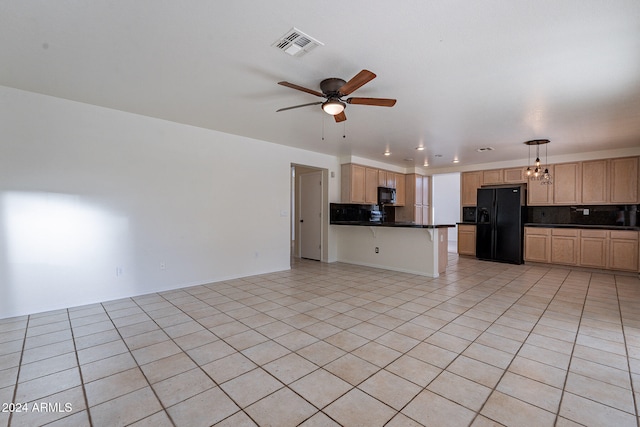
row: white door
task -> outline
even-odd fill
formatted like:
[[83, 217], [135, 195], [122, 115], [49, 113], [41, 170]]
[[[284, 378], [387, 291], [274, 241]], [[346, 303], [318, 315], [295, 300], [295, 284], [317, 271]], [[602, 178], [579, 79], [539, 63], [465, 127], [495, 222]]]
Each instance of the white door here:
[[322, 210], [322, 171], [300, 175], [299, 209], [300, 214], [299, 218], [300, 224], [299, 233], [300, 257], [316, 260], [321, 260], [321, 232]]

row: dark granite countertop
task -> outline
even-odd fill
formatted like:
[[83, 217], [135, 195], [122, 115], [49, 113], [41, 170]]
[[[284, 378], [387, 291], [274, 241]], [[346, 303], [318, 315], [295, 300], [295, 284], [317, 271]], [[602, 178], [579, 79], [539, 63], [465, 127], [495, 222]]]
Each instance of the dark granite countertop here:
[[592, 229], [617, 230], [621, 230], [640, 231], [640, 227], [627, 226], [607, 225], [596, 225], [574, 224], [552, 224], [530, 223], [525, 223], [524, 226], [527, 227], [557, 228], [569, 228]]
[[410, 222], [381, 222], [359, 221], [333, 221], [329, 223], [332, 225], [341, 225], [364, 226], [385, 227], [408, 228], [420, 228], [424, 229], [443, 228], [452, 228], [456, 226], [452, 224], [426, 225], [418, 224]]

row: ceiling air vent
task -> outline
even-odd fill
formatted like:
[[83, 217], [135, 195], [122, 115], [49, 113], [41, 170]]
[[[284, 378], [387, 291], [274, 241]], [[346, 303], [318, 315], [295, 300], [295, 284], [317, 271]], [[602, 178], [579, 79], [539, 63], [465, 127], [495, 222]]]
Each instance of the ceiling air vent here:
[[271, 45], [292, 56], [299, 57], [310, 51], [316, 47], [324, 45], [324, 44], [294, 27], [282, 36], [275, 42]]
[[495, 149], [492, 147], [487, 147], [483, 148], [479, 148], [475, 151], [479, 152], [483, 152], [492, 151]]

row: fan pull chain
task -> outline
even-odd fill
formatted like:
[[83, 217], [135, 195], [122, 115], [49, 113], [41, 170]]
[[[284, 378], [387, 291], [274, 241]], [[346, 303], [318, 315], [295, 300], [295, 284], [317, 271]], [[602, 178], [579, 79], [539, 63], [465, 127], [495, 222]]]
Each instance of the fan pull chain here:
[[322, 115], [322, 141], [326, 140], [325, 139], [324, 136], [325, 120], [325, 115]]
[[343, 139], [346, 139], [346, 122], [343, 121]]

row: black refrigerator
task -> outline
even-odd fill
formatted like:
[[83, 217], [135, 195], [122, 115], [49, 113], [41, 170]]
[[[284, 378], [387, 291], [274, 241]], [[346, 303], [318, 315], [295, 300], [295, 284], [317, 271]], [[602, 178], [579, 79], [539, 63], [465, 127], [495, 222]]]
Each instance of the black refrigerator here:
[[524, 230], [523, 225], [526, 213], [525, 200], [525, 186], [516, 186], [514, 187], [488, 188], [481, 188], [477, 190], [477, 220], [476, 243], [476, 257], [485, 260], [491, 260], [519, 264], [523, 263], [523, 238]]

